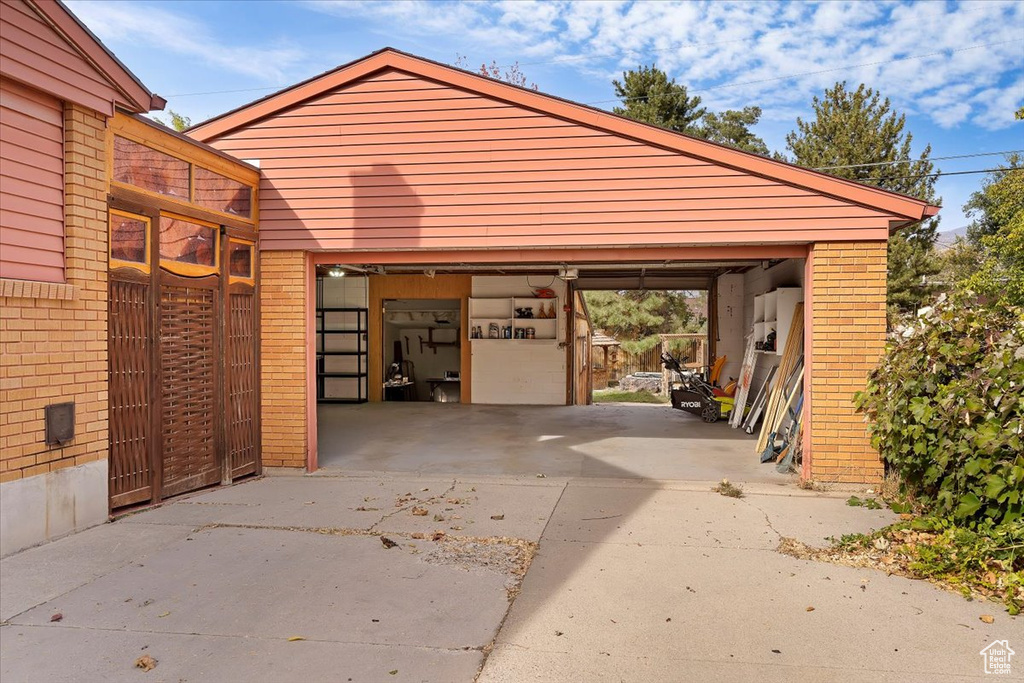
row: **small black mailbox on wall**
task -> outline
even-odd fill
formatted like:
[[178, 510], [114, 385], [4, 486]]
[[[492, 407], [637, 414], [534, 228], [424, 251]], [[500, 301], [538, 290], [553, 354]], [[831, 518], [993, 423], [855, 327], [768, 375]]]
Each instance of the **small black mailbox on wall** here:
[[57, 403], [45, 406], [45, 440], [47, 445], [63, 445], [74, 439], [75, 409], [74, 402]]

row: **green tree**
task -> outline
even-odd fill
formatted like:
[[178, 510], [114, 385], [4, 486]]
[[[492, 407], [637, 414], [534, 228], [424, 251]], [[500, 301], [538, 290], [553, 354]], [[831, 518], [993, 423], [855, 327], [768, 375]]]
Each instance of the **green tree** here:
[[698, 124], [708, 111], [701, 104], [701, 97], [689, 96], [686, 86], [676, 83], [674, 79], [669, 79], [665, 72], [652, 65], [624, 72], [622, 80], [612, 80], [616, 95], [622, 102], [624, 106], [613, 108], [614, 113], [653, 125], [688, 134], [695, 134], [699, 128]]
[[622, 102], [623, 106], [613, 108], [614, 113], [646, 123], [757, 154], [767, 155], [769, 151], [763, 140], [751, 132], [750, 128], [758, 123], [762, 110], [755, 106], [715, 113], [702, 106], [700, 96], [690, 96], [686, 87], [669, 78], [665, 72], [652, 65], [624, 72], [622, 80], [612, 80], [616, 95]]
[[706, 113], [703, 120], [698, 129], [697, 136], [713, 142], [730, 146], [753, 153], [765, 156], [769, 155], [770, 151], [762, 139], [751, 132], [750, 128], [758, 123], [762, 112], [760, 107], [752, 106], [737, 110], [727, 110], [718, 115], [712, 112]]
[[968, 228], [968, 238], [957, 243], [945, 256], [947, 274], [962, 289], [975, 292], [1004, 305], [1024, 306], [1024, 159], [1015, 154], [1007, 157], [1007, 164], [990, 174], [964, 207], [965, 213], [974, 220]]
[[170, 122], [169, 123], [159, 117], [154, 117], [155, 121], [165, 126], [172, 127], [176, 132], [181, 132], [188, 128], [192, 125], [190, 117], [179, 114], [172, 110], [168, 110], [167, 113], [170, 118]]
[[694, 298], [691, 292], [671, 291], [628, 290], [624, 291], [588, 291], [583, 294], [594, 326], [617, 338], [627, 352], [636, 353], [653, 347], [659, 342], [658, 333], [677, 333], [701, 331], [705, 322], [703, 317], [694, 313], [688, 302]]
[[968, 239], [975, 244], [980, 244], [983, 237], [999, 234], [1024, 211], [1024, 158], [1017, 154], [1012, 154], [1007, 157], [1007, 163], [986, 177], [980, 190], [973, 193], [963, 208], [967, 216], [973, 220], [968, 227]]
[[[814, 119], [808, 121], [798, 118], [796, 130], [786, 136], [787, 147], [795, 163], [806, 167], [823, 169], [826, 173], [934, 202], [936, 170], [929, 158], [931, 151], [929, 144], [916, 159], [911, 151], [913, 135], [905, 129], [905, 116], [894, 111], [889, 99], [861, 83], [855, 91], [847, 90], [845, 82], [839, 82], [813, 101]], [[930, 219], [901, 230], [889, 240], [888, 302], [891, 314], [896, 315], [914, 311], [928, 300], [936, 287], [931, 279], [939, 270], [940, 264], [934, 252], [938, 219]]]

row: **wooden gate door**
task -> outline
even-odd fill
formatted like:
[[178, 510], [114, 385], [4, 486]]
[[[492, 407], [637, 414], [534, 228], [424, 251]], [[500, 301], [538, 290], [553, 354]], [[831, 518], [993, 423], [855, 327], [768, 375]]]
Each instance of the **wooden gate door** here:
[[110, 509], [164, 498], [259, 472], [258, 301], [254, 240], [251, 235], [233, 236], [231, 229], [141, 206], [118, 202], [110, 212], [112, 251], [109, 283]]
[[258, 472], [259, 467], [258, 376], [257, 352], [258, 344], [258, 313], [255, 283], [231, 274], [232, 269], [240, 273], [243, 269], [238, 263], [244, 259], [244, 250], [252, 257], [251, 245], [232, 239], [228, 246], [229, 277], [236, 281], [230, 283], [227, 296], [226, 335], [227, 406], [228, 432], [227, 445], [228, 467], [227, 478], [231, 479]]
[[153, 438], [155, 373], [152, 342], [154, 297], [149, 266], [151, 255], [150, 240], [152, 216], [110, 211], [111, 234], [119, 237], [119, 247], [112, 251], [109, 278], [108, 337], [109, 371], [109, 489], [111, 509], [146, 501], [153, 499], [153, 453], [157, 440]]
[[216, 427], [222, 380], [219, 364], [221, 309], [219, 298], [220, 276], [213, 275], [192, 281], [160, 272], [159, 351], [162, 384], [161, 396], [162, 496], [171, 496], [219, 482], [222, 477], [218, 441], [221, 437]]

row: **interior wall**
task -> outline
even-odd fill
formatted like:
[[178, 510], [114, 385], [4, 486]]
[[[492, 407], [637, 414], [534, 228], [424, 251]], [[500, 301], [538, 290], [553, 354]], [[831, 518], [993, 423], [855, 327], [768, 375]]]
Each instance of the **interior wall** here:
[[[473, 397], [476, 403], [542, 405], [565, 405], [567, 400], [567, 357], [565, 310], [567, 287], [565, 282], [556, 278], [536, 276], [473, 276], [472, 281], [472, 296], [481, 298], [532, 297], [536, 287], [548, 287], [554, 290], [558, 297], [556, 308], [559, 314], [557, 339], [546, 342], [535, 340], [483, 340], [470, 343], [472, 347]], [[472, 323], [468, 321], [464, 328], [468, 329]]]
[[744, 274], [729, 274], [721, 276], [717, 279], [717, 309], [716, 356], [728, 356], [720, 378], [721, 385], [725, 386], [730, 377], [739, 378], [746, 342], [745, 338], [750, 329], [749, 318], [745, 318], [744, 293]]
[[368, 281], [369, 333], [369, 400], [376, 403], [382, 400], [384, 374], [385, 369], [383, 347], [384, 341], [383, 303], [385, 299], [455, 299], [460, 301], [460, 319], [463, 323], [460, 329], [459, 368], [462, 378], [460, 396], [461, 403], [472, 403], [472, 377], [471, 352], [468, 336], [468, 299], [471, 294], [473, 277], [467, 274], [438, 274], [431, 278], [423, 274], [403, 275], [369, 275]]
[[[424, 401], [429, 400], [430, 388], [428, 378], [442, 378], [446, 371], [459, 371], [461, 367], [461, 347], [443, 346], [432, 348], [426, 345], [431, 336], [427, 325], [417, 326], [407, 320], [397, 324], [390, 321], [396, 318], [400, 319], [409, 311], [393, 310], [389, 307], [385, 314], [384, 337], [384, 366], [386, 370], [395, 359], [394, 344], [397, 340], [401, 344], [403, 360], [411, 361], [416, 393], [415, 400]], [[463, 322], [459, 320], [458, 324], [445, 327], [434, 326], [433, 338], [435, 342], [448, 342], [458, 340]], [[437, 300], [437, 310], [449, 308], [452, 304], [452, 300], [444, 301]], [[455, 301], [454, 309], [457, 313], [461, 307], [461, 301]]]
[[[787, 259], [769, 268], [756, 267], [743, 274], [743, 304], [742, 331], [739, 344], [743, 345], [745, 336], [750, 332], [754, 314], [754, 296], [767, 292], [777, 287], [804, 286], [805, 259]], [[771, 367], [778, 366], [782, 358], [780, 354], [758, 353], [750, 392], [752, 398], [760, 387]], [[739, 353], [741, 361], [743, 351]]]

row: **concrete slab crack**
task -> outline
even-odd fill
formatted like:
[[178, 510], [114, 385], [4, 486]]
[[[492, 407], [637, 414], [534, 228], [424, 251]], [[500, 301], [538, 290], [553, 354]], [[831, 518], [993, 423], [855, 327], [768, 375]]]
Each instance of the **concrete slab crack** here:
[[379, 526], [391, 518], [414, 507], [435, 504], [445, 499], [453, 492], [458, 484], [458, 480], [456, 478], [445, 491], [425, 499], [421, 499], [415, 496], [404, 505], [384, 514], [379, 520], [366, 529], [371, 532], [376, 531]]
[[751, 501], [747, 498], [741, 498], [740, 501], [747, 504], [760, 512], [764, 517], [766, 524], [771, 531], [776, 534], [776, 535], [780, 541], [785, 537], [775, 528], [768, 513], [763, 509]]

